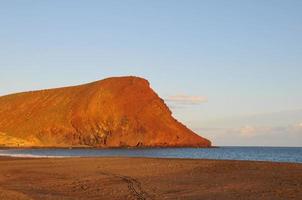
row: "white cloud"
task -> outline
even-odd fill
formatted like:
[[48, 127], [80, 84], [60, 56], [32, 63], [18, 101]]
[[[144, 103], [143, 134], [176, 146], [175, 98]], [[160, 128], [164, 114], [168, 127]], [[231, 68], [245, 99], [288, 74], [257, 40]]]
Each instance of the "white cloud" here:
[[241, 136], [250, 137], [255, 136], [253, 135], [257, 134], [257, 129], [255, 127], [249, 126], [248, 125], [240, 128], [239, 128], [238, 132], [239, 132]]
[[241, 116], [232, 116], [227, 118], [208, 121], [199, 120], [188, 123], [192, 129], [201, 135], [211, 140], [214, 145], [227, 145], [234, 146], [238, 145], [247, 146], [302, 146], [302, 109], [293, 111], [279, 112], [265, 114]]
[[233, 145], [248, 145], [252, 146], [256, 145], [271, 146], [285, 146], [289, 145], [300, 146], [302, 145], [302, 127], [299, 123], [295, 125], [279, 126], [257, 126], [245, 125], [247, 126], [213, 128], [207, 127], [201, 128], [203, 127], [195, 128], [194, 130], [199, 133], [203, 136], [210, 139], [214, 144]]
[[292, 126], [290, 126], [290, 128], [291, 132], [292, 132], [296, 134], [302, 134], [302, 123], [297, 123], [299, 124], [296, 124]]
[[186, 105], [195, 105], [203, 103], [208, 101], [207, 97], [201, 96], [192, 96], [182, 94], [171, 96], [170, 96], [164, 99], [169, 103], [181, 104]]
[[237, 129], [238, 130], [234, 129], [234, 133], [240, 133], [238, 134], [242, 137], [247, 137], [247, 138], [259, 136], [264, 135], [270, 135], [270, 134], [282, 131], [287, 128], [285, 127], [280, 127], [262, 126], [251, 126], [247, 125]]

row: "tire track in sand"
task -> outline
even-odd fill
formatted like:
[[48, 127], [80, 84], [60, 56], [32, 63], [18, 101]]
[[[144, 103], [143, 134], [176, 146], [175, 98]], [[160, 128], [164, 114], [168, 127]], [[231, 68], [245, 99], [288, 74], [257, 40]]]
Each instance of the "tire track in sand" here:
[[106, 176], [109, 176], [120, 179], [125, 183], [127, 184], [129, 191], [133, 196], [134, 197], [138, 200], [152, 200], [154, 199], [152, 196], [142, 189], [142, 184], [138, 180], [128, 176], [125, 176], [111, 173], [101, 172], [99, 173]]

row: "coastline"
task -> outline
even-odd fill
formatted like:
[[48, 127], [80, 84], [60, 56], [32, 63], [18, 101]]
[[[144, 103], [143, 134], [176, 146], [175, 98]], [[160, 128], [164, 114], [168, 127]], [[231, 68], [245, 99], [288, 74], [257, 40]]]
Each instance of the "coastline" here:
[[142, 158], [113, 157], [97, 158], [93, 157], [89, 158], [22, 158], [0, 157], [0, 199], [14, 200], [41, 199], [134, 199], [231, 199], [298, 199], [302, 194], [302, 164], [292, 163], [278, 163], [258, 161], [209, 160], [191, 159]]
[[85, 146], [18, 146], [1, 146], [0, 144], [0, 150], [11, 149], [93, 149], [91, 150], [113, 149], [156, 149], [180, 149], [184, 148], [184, 149], [188, 148], [209, 149], [216, 148], [220, 148], [220, 146], [201, 147], [187, 146], [138, 146], [140, 147], [134, 146], [130, 146], [112, 147], [103, 147]]
[[158, 148], [144, 147], [118, 148], [87, 148], [83, 147], [69, 148], [16, 148], [0, 148], [0, 156], [35, 158], [80, 158], [91, 157], [100, 158], [105, 157], [144, 158], [165, 158], [191, 159], [196, 160], [200, 159], [234, 161], [260, 161], [269, 162], [292, 163], [302, 163], [302, 147], [225, 147], [204, 148], [191, 148], [187, 147], [183, 148], [177, 147], [174, 148], [170, 147], [156, 147]]

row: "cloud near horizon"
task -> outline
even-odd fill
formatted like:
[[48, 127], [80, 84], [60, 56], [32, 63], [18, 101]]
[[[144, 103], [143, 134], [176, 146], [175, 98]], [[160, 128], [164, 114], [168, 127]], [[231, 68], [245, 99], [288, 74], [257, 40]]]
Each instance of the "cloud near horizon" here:
[[204, 128], [204, 130], [209, 130], [211, 131], [216, 130], [219, 135], [236, 135], [240, 137], [247, 138], [268, 135], [273, 135], [279, 133], [284, 133], [293, 135], [302, 134], [302, 124], [293, 124], [295, 125], [281, 126], [253, 126], [247, 125], [235, 128]]
[[[217, 144], [223, 144], [227, 143], [229, 145], [234, 145], [238, 144], [243, 145], [270, 145], [281, 146], [284, 144], [288, 144], [283, 140], [290, 140], [299, 147], [301, 145], [302, 129], [302, 123], [297, 124], [293, 124], [285, 126], [254, 126], [248, 125], [235, 127], [231, 127], [211, 128], [209, 127], [205, 128], [196, 128], [195, 130], [201, 133], [201, 135], [207, 137]], [[273, 143], [270, 141], [274, 141]]]
[[178, 95], [170, 96], [164, 99], [167, 103], [179, 104], [184, 105], [198, 105], [202, 103], [204, 103], [208, 101], [208, 98], [204, 96], [193, 96], [181, 94]]
[[215, 119], [208, 121], [199, 119], [188, 121], [187, 120], [186, 125], [191, 128], [197, 133], [211, 140], [214, 145], [227, 146], [298, 146], [302, 146], [302, 109], [298, 109], [294, 110], [287, 110], [278, 112], [254, 114], [248, 115], [232, 116], [220, 119]]

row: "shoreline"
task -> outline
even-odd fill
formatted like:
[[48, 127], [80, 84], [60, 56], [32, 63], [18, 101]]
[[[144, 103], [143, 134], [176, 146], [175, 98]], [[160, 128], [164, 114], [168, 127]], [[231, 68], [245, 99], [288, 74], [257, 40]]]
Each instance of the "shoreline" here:
[[301, 146], [216, 146], [204, 147], [184, 146], [142, 146], [136, 147], [138, 146], [120, 147], [103, 147], [83, 146], [61, 146], [63, 147], [57, 146], [8, 146], [1, 146], [0, 144], [0, 150], [11, 149], [90, 149], [94, 150], [119, 149], [165, 149], [182, 149], [180, 148], [188, 149], [192, 148], [203, 149], [208, 149], [227, 148], [302, 148]]
[[1, 146], [0, 144], [0, 150], [3, 149], [93, 149], [97, 150], [108, 149], [159, 149], [172, 148], [170, 149], [177, 148], [194, 148], [205, 149], [220, 148], [220, 146], [201, 147], [195, 146], [130, 146], [112, 147], [103, 147], [85, 146], [61, 146], [63, 147], [57, 146]]
[[301, 155], [302, 151], [302, 147], [276, 147], [277, 150], [271, 147], [232, 147], [206, 148], [147, 148], [140, 147], [138, 148], [86, 148], [79, 147], [75, 148], [4, 148], [0, 148], [0, 156], [34, 158], [83, 158], [87, 157], [92, 158], [108, 158], [112, 157], [131, 158], [148, 158], [181, 159], [204, 160], [238, 161], [266, 162], [279, 163], [297, 163], [302, 164], [302, 159]]
[[120, 155], [114, 156], [46, 156], [32, 155], [26, 156], [20, 155], [22, 156], [14, 155], [1, 155], [0, 153], [0, 160], [3, 159], [15, 158], [18, 159], [141, 159], [170, 160], [174, 160], [195, 161], [211, 161], [216, 162], [214, 161], [231, 162], [244, 162], [257, 163], [278, 164], [293, 164], [302, 165], [302, 162], [287, 162], [277, 161], [257, 160], [246, 160], [226, 159], [217, 159], [197, 158], [184, 158], [164, 157], [146, 157], [140, 156], [142, 157], [136, 156], [132, 156], [134, 157], [128, 156], [118, 156]]
[[0, 199], [13, 200], [29, 200], [42, 199], [51, 200], [60, 199], [64, 200], [75, 199], [90, 199], [94, 200], [105, 199], [136, 199], [140, 200], [175, 199], [242, 199], [298, 199], [302, 194], [302, 163], [278, 163], [263, 161], [247, 161], [192, 159], [141, 158], [109, 157], [97, 158], [93, 157], [81, 158], [16, 158], [0, 156]]

